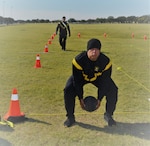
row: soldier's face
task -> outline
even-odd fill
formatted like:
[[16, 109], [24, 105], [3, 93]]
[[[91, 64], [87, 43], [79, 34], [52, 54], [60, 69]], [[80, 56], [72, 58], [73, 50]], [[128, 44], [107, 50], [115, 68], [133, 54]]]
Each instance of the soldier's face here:
[[96, 61], [100, 54], [100, 50], [97, 48], [93, 48], [87, 51], [88, 58], [92, 61]]

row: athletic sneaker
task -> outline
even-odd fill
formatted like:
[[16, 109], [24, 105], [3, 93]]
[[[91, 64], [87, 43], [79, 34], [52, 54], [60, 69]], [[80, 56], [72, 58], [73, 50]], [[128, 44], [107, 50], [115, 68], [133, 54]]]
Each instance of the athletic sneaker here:
[[67, 118], [67, 119], [64, 123], [65, 128], [66, 127], [70, 127], [74, 125], [75, 123], [75, 119], [73, 118]]
[[106, 113], [104, 113], [104, 118], [106, 121], [107, 123], [108, 121], [108, 126], [111, 126], [116, 125], [116, 121], [114, 120], [110, 114]]

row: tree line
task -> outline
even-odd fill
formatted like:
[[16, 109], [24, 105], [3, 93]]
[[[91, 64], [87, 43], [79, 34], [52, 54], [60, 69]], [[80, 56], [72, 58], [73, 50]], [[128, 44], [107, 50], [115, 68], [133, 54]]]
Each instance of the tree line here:
[[[112, 17], [114, 16], [110, 16], [107, 18], [100, 18], [83, 20], [77, 20], [73, 18], [68, 19], [68, 22], [71, 23], [150, 23], [150, 15], [144, 15], [142, 16], [137, 17], [135, 16], [130, 16], [126, 17], [124, 16], [120, 16], [116, 18]], [[12, 18], [8, 17], [8, 18], [0, 16], [0, 24], [5, 24], [9, 25], [7, 24], [20, 23], [57, 23], [61, 20], [54, 20], [50, 21], [49, 19], [40, 19], [24, 20], [15, 20]]]

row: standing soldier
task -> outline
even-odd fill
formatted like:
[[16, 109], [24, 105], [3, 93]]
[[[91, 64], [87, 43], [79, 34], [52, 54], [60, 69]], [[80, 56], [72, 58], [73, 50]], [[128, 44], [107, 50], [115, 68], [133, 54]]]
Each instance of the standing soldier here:
[[56, 35], [59, 29], [59, 40], [60, 46], [63, 48], [61, 49], [65, 51], [66, 50], [66, 46], [67, 34], [67, 30], [69, 34], [69, 38], [71, 36], [70, 29], [68, 22], [66, 21], [66, 17], [64, 17], [66, 16], [62, 17], [62, 21], [58, 23], [58, 24], [56, 28]]

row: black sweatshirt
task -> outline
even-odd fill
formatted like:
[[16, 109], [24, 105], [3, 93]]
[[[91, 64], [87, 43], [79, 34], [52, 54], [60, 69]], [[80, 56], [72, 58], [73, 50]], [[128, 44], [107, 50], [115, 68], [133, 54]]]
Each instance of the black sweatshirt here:
[[[77, 94], [80, 100], [81, 99], [83, 98], [83, 85], [87, 83], [92, 83], [98, 80], [103, 82], [107, 81], [107, 78], [111, 78], [112, 66], [112, 65], [109, 58], [102, 53], [101, 53], [96, 61], [92, 61], [88, 58], [87, 53], [86, 51], [81, 53], [73, 59], [72, 64], [73, 74], [74, 80], [74, 84]], [[104, 93], [101, 93], [101, 97], [98, 97], [99, 100], [101, 100], [104, 95]]]

